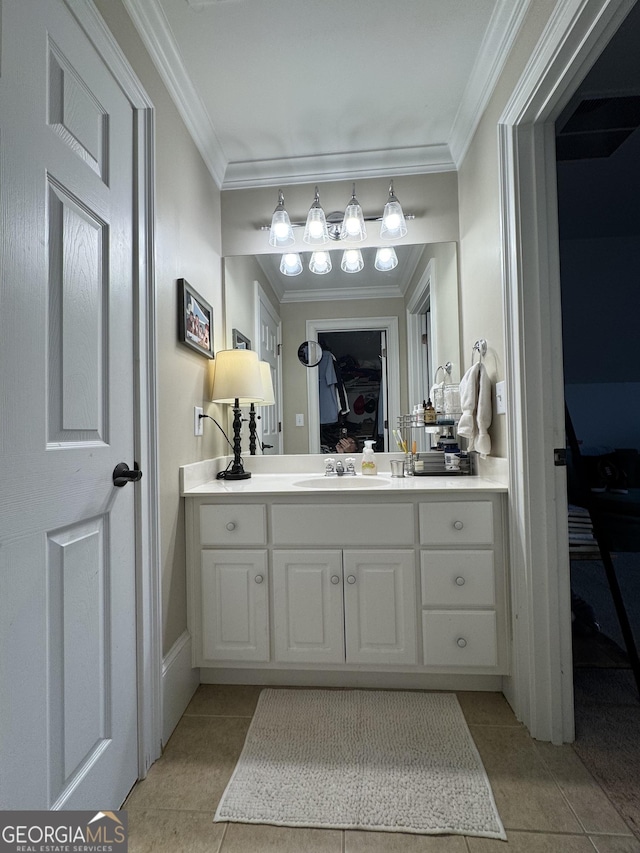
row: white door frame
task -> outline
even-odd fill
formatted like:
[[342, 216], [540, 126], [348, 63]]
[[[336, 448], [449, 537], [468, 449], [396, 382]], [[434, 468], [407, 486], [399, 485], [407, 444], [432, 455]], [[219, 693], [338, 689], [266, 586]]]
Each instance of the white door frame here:
[[144, 779], [150, 766], [161, 755], [162, 729], [162, 614], [159, 563], [160, 556], [158, 486], [159, 480], [157, 434], [156, 309], [154, 267], [154, 136], [155, 130], [153, 105], [107, 26], [91, 0], [63, 0], [66, 4], [103, 59], [132, 106], [137, 157], [134, 167], [135, 205], [134, 211], [138, 251], [134, 273], [134, 376], [136, 386], [134, 404], [134, 438], [135, 458], [144, 474], [136, 491], [136, 554], [138, 702], [138, 757], [139, 777]]
[[[315, 319], [306, 321], [306, 340], [318, 340], [318, 332], [341, 331], [384, 330], [387, 334], [387, 367], [388, 409], [386, 416], [389, 426], [386, 434], [391, 435], [391, 430], [397, 422], [397, 418], [401, 414], [400, 407], [399, 325], [397, 316], [380, 317]], [[319, 419], [318, 372], [317, 367], [307, 368], [309, 453], [320, 453], [320, 451]]]
[[[425, 391], [429, 389], [433, 383], [434, 376], [427, 376], [427, 368], [423, 351], [421, 318], [431, 304], [432, 313], [437, 317], [437, 311], [435, 307], [436, 291], [435, 282], [436, 268], [435, 259], [431, 258], [421, 277], [419, 282], [407, 305], [406, 312], [407, 332], [408, 376], [408, 400], [422, 401]], [[431, 370], [435, 372], [435, 364], [430, 364]]]
[[513, 626], [513, 673], [504, 683], [505, 694], [533, 737], [558, 743], [574, 740], [570, 593], [565, 470], [554, 466], [553, 448], [565, 446], [561, 315], [554, 122], [633, 4], [633, 0], [564, 0], [555, 10], [499, 122], [504, 311], [506, 332], [505, 355], [508, 408], [509, 464], [509, 528]]
[[[282, 425], [282, 375], [280, 354], [282, 339], [282, 322], [279, 311], [270, 300], [260, 282], [254, 280], [254, 334], [256, 342], [260, 342], [261, 328], [261, 309], [264, 308], [277, 322], [277, 334], [276, 339], [278, 354], [276, 370], [276, 386], [275, 390], [277, 423]], [[277, 454], [281, 455], [283, 451], [283, 433], [281, 428], [278, 432]], [[258, 350], [260, 345], [257, 343]]]

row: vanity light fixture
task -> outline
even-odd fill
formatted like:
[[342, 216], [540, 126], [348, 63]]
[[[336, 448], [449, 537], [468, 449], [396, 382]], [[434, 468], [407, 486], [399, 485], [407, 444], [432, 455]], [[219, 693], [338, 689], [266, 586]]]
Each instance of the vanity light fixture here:
[[303, 264], [299, 253], [284, 253], [281, 258], [280, 265], [280, 272], [286, 276], [296, 276], [303, 272]]
[[269, 244], [275, 247], [285, 247], [294, 243], [295, 239], [289, 216], [284, 206], [284, 194], [280, 188], [278, 204], [275, 209], [272, 218], [269, 236]]
[[374, 265], [375, 269], [379, 271], [389, 271], [395, 268], [398, 263], [397, 256], [394, 247], [382, 247], [377, 249]]
[[309, 264], [309, 269], [312, 273], [320, 275], [329, 273], [332, 268], [330, 253], [327, 251], [320, 250], [312, 253]]
[[352, 196], [350, 201], [346, 208], [339, 235], [341, 240], [347, 240], [355, 242], [359, 242], [366, 239], [366, 228], [362, 209], [355, 195], [355, 182], [352, 187]]
[[325, 214], [320, 204], [318, 187], [316, 185], [314, 202], [309, 210], [306, 222], [303, 238], [304, 242], [313, 245], [321, 245], [329, 241], [329, 236]]
[[341, 270], [346, 273], [356, 273], [360, 271], [364, 268], [364, 262], [360, 248], [351, 248], [344, 251], [341, 263]]
[[390, 181], [389, 196], [384, 209], [381, 226], [380, 236], [385, 239], [398, 239], [404, 237], [407, 233], [405, 218], [401, 205], [394, 193], [393, 186], [393, 181]]

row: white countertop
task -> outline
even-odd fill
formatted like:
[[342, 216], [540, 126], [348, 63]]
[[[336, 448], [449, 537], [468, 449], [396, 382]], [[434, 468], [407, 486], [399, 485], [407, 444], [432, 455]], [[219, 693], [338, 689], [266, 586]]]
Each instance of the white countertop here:
[[378, 474], [373, 476], [351, 475], [325, 477], [322, 468], [322, 456], [253, 457], [243, 459], [245, 470], [252, 470], [252, 477], [245, 480], [229, 481], [216, 479], [216, 473], [227, 466], [228, 456], [181, 467], [181, 495], [186, 496], [242, 496], [288, 494], [292, 496], [313, 494], [319, 497], [325, 494], [335, 495], [341, 493], [347, 495], [420, 492], [434, 493], [441, 492], [475, 492], [479, 491], [506, 492], [507, 486], [499, 480], [486, 477], [463, 475], [436, 475], [392, 478], [390, 473], [389, 458], [401, 458], [396, 454], [377, 454]]

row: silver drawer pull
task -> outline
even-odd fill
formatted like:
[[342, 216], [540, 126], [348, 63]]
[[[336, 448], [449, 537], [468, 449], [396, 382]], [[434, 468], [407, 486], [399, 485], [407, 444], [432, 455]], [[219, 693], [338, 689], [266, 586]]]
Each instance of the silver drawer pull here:
[[257, 584], [261, 584], [262, 583], [264, 579], [263, 575], [259, 574], [255, 576], [255, 581]]
[[228, 531], [232, 531], [236, 529], [236, 523], [232, 521], [231, 521], [226, 524], [226, 528]]
[[464, 526], [463, 522], [459, 520], [458, 520], [453, 523], [453, 527], [457, 530], [462, 530]]
[[356, 583], [356, 577], [352, 575], [349, 575], [347, 578], [347, 582], [352, 585]]
[[335, 585], [339, 584], [340, 580], [340, 577], [336, 575], [332, 575], [330, 580], [333, 585]]
[[458, 647], [462, 648], [466, 647], [467, 643], [467, 640], [463, 637], [458, 637], [456, 641]]
[[456, 585], [461, 586], [465, 585], [465, 578], [461, 576], [457, 576], [455, 580]]

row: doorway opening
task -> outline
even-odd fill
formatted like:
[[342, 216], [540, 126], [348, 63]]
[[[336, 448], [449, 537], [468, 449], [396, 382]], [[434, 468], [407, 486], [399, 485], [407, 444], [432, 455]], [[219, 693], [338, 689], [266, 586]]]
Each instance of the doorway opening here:
[[[387, 450], [390, 446], [389, 441], [389, 429], [396, 425], [400, 410], [399, 319], [395, 317], [344, 318], [308, 320], [306, 324], [306, 339], [316, 341], [334, 333], [343, 333], [345, 342], [361, 331], [377, 336], [378, 356], [381, 363], [380, 378], [381, 391], [379, 395], [383, 401], [382, 428], [379, 449]], [[320, 430], [319, 366], [307, 369], [307, 385], [309, 428], [309, 452], [314, 453], [322, 452], [322, 447]], [[376, 412], [365, 412], [358, 416], [361, 441], [365, 439], [362, 431], [377, 425]], [[353, 399], [359, 411], [361, 404], [360, 391]], [[372, 388], [370, 388], [368, 405], [371, 409]], [[364, 423], [369, 417], [373, 418], [374, 424]], [[367, 399], [363, 389], [360, 390], [367, 406]], [[386, 348], [379, 345], [383, 335]], [[365, 437], [379, 440], [372, 434]]]
[[[319, 435], [322, 452], [333, 453], [339, 441], [347, 441], [345, 449], [351, 452], [362, 452], [365, 440], [372, 440], [374, 449], [380, 451], [386, 450], [386, 430], [385, 426], [387, 406], [386, 393], [387, 386], [386, 367], [386, 332], [381, 330], [319, 332], [318, 340], [323, 351], [323, 359], [319, 366], [319, 408], [320, 412]], [[335, 387], [327, 383], [327, 373], [336, 379]]]

